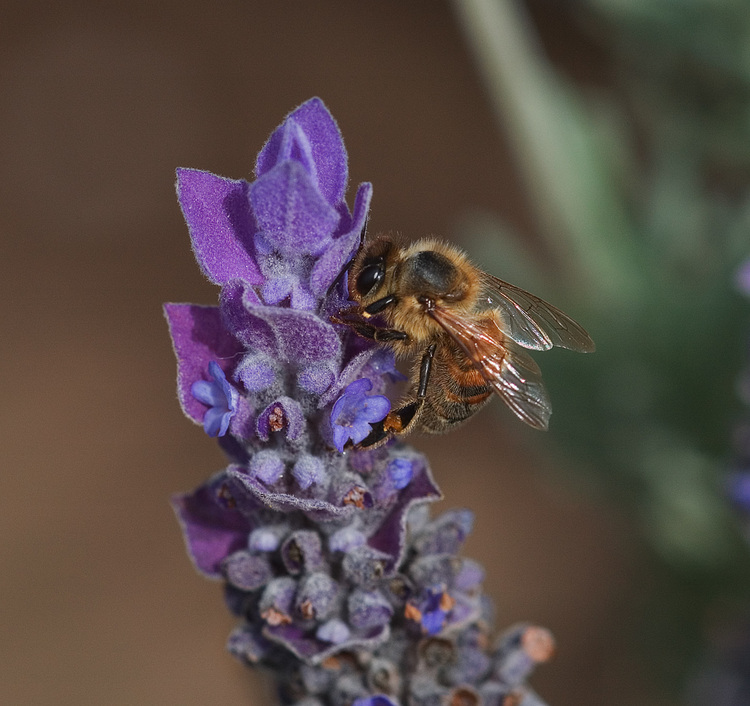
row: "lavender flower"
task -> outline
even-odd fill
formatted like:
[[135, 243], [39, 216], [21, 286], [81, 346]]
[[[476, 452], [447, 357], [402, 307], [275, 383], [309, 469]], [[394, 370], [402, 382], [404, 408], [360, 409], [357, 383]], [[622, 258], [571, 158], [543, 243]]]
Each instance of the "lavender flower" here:
[[196, 399], [209, 407], [204, 416], [203, 423], [204, 429], [209, 436], [213, 437], [225, 435], [232, 417], [235, 413], [237, 408], [238, 392], [233, 386], [229, 384], [223, 371], [215, 361], [210, 361], [208, 371], [214, 381], [197, 380], [191, 387], [191, 393]]
[[372, 430], [371, 423], [383, 420], [390, 409], [390, 404], [387, 398], [383, 396], [373, 396], [365, 394], [372, 389], [372, 382], [364, 377], [349, 384], [333, 406], [331, 413], [331, 422], [333, 430], [333, 440], [335, 447], [343, 453], [345, 443], [350, 440], [355, 443], [363, 441]]
[[505, 705], [542, 703], [524, 684], [531, 668], [551, 655], [551, 639], [545, 630], [525, 626], [513, 629], [494, 649], [488, 648], [489, 605], [481, 592], [482, 571], [477, 563], [457, 556], [473, 522], [468, 511], [454, 511], [430, 521], [427, 504], [441, 498], [424, 456], [397, 442], [375, 450], [343, 452], [349, 441], [360, 442], [388, 412], [387, 384], [398, 378], [392, 354], [330, 322], [331, 315], [347, 305], [343, 272], [360, 243], [372, 193], [371, 184], [360, 184], [351, 213], [346, 203], [347, 157], [337, 125], [321, 101], [313, 98], [291, 113], [263, 147], [257, 159], [254, 182], [234, 181], [196, 170], [179, 169], [177, 190], [199, 265], [209, 279], [222, 287], [218, 307], [172, 304], [164, 306], [178, 363], [177, 394], [186, 416], [220, 439], [230, 464], [190, 494], [177, 495], [173, 501], [191, 559], [201, 574], [224, 582], [227, 606], [240, 620], [227, 645], [238, 659], [275, 670], [284, 704], [383, 706], [436, 703]]

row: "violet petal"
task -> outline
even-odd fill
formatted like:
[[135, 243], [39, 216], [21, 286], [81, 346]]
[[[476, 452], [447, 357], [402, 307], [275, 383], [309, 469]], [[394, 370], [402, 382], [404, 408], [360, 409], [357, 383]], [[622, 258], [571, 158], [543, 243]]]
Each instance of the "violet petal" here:
[[253, 525], [245, 515], [233, 509], [220, 499], [226, 473], [222, 472], [191, 493], [172, 496], [172, 505], [181, 526], [189, 555], [197, 569], [207, 577], [216, 579], [221, 578], [221, 562], [230, 554], [243, 548], [246, 544], [249, 532], [253, 529]]
[[[334, 119], [322, 101], [317, 97], [309, 100], [290, 113], [279, 128], [274, 132], [258, 155], [255, 172], [259, 178], [281, 161], [294, 159], [305, 165], [314, 176], [310, 164], [314, 165], [314, 175], [320, 191], [331, 205], [335, 205], [343, 199], [348, 179], [347, 156], [340, 131]], [[291, 122], [294, 126], [291, 130], [288, 126]]]
[[354, 636], [338, 644], [331, 644], [317, 639], [306, 634], [302, 629], [295, 625], [279, 625], [277, 626], [268, 626], [263, 629], [263, 635], [270, 640], [282, 645], [299, 659], [309, 664], [319, 664], [330, 656], [345, 650], [354, 650], [359, 648], [373, 650], [379, 645], [387, 641], [390, 635], [389, 624], [369, 630], [362, 634]]
[[331, 235], [340, 219], [338, 213], [324, 198], [306, 170], [297, 162], [290, 160], [279, 164], [259, 178], [250, 188], [250, 200], [264, 238], [282, 253], [292, 256], [308, 253], [319, 256], [329, 245]]
[[223, 178], [207, 172], [193, 169], [177, 169], [177, 189], [178, 197], [190, 234], [196, 258], [204, 274], [214, 283], [221, 285], [234, 278], [241, 278], [252, 284], [261, 284], [263, 279], [253, 254], [253, 237], [256, 227], [248, 199], [249, 184], [243, 180], [237, 181]]
[[257, 297], [252, 289], [245, 283], [239, 280], [230, 281], [222, 290], [220, 302], [221, 315], [227, 330], [238, 340], [255, 353], [262, 353], [275, 356], [277, 352], [276, 336], [270, 324], [262, 315], [263, 307], [256, 305], [253, 299]]
[[203, 422], [204, 429], [210, 437], [224, 436], [229, 428], [230, 421], [238, 410], [239, 392], [226, 379], [224, 372], [217, 362], [212, 360], [208, 366], [208, 372], [212, 378], [211, 381], [199, 380], [192, 384], [191, 392], [196, 399], [209, 406], [204, 415]]
[[363, 375], [363, 371], [371, 359], [379, 354], [380, 348], [375, 345], [358, 354], [350, 360], [341, 372], [333, 385], [322, 395], [318, 405], [321, 409], [338, 398], [343, 390], [352, 383], [367, 376]]
[[348, 385], [344, 392], [334, 404], [331, 412], [330, 419], [333, 431], [334, 444], [339, 451], [343, 452], [345, 443], [350, 439], [356, 444], [364, 440], [372, 430], [371, 424], [383, 420], [390, 410], [390, 402], [387, 397], [376, 395], [367, 395], [366, 392], [372, 388], [372, 383], [368, 378], [363, 378]]
[[370, 538], [368, 542], [369, 546], [389, 555], [392, 559], [389, 569], [397, 565], [401, 562], [406, 543], [406, 518], [411, 507], [426, 502], [433, 502], [442, 498], [442, 494], [432, 478], [429, 468], [425, 466], [415, 473], [411, 483], [397, 495], [397, 500], [386, 520], [383, 521], [378, 529]]
[[357, 251], [359, 247], [372, 195], [372, 185], [368, 183], [362, 183], [359, 188], [355, 199], [354, 218], [350, 231], [336, 238], [327, 250], [322, 254], [313, 267], [310, 277], [310, 284], [312, 292], [320, 296], [325, 293]]
[[212, 360], [216, 361], [226, 375], [230, 377], [243, 346], [224, 327], [218, 308], [186, 304], [164, 304], [164, 312], [168, 322], [178, 368], [177, 383], [179, 400], [185, 416], [202, 425], [206, 409], [205, 405], [192, 395], [192, 386], [196, 381], [205, 379], [209, 364]]

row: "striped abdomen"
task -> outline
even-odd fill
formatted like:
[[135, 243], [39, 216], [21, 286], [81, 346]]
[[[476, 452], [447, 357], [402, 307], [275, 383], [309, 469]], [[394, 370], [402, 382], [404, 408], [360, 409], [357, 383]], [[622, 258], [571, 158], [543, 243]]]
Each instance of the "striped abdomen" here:
[[430, 383], [425, 401], [418, 420], [418, 427], [423, 431], [431, 433], [441, 433], [465, 421], [487, 403], [493, 391], [473, 364], [447, 336], [441, 342], [436, 352], [432, 367]]

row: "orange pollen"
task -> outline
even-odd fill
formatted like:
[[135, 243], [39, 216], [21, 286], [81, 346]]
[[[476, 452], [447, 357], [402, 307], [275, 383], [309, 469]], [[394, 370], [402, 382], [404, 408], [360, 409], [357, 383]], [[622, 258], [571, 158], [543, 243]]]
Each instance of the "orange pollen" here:
[[444, 613], [448, 613], [452, 610], [456, 603], [455, 599], [446, 592], [444, 592], [441, 597], [439, 607]]
[[526, 654], [537, 663], [542, 663], [548, 661], [553, 655], [555, 651], [555, 644], [553, 636], [547, 629], [536, 626], [531, 626], [526, 629], [521, 638], [521, 645]]
[[421, 622], [422, 618], [422, 614], [420, 610], [415, 606], [411, 603], [407, 603], [404, 610], [404, 614], [407, 619], [412, 620], [416, 622]]
[[344, 505], [353, 505], [360, 509], [364, 509], [364, 502], [365, 492], [363, 488], [356, 486], [345, 495], [343, 502]]
[[273, 607], [270, 607], [261, 613], [261, 617], [271, 626], [286, 625], [292, 623], [291, 617]]
[[269, 426], [272, 431], [277, 432], [283, 428], [285, 423], [284, 412], [281, 407], [277, 406], [272, 411], [269, 416]]
[[311, 601], [308, 599], [303, 602], [300, 606], [300, 612], [303, 618], [307, 620], [315, 619], [315, 612]]
[[398, 433], [403, 430], [403, 426], [401, 418], [397, 415], [391, 412], [386, 417], [383, 423], [384, 429], [388, 432], [394, 433]]
[[521, 704], [523, 697], [519, 692], [514, 691], [505, 696], [502, 702], [502, 706], [518, 706]]
[[449, 698], [449, 706], [476, 706], [479, 702], [479, 697], [475, 691], [466, 687], [460, 687], [455, 689], [454, 689]]
[[339, 658], [335, 655], [327, 658], [320, 664], [324, 669], [331, 670], [335, 671], [341, 669], [341, 662]]

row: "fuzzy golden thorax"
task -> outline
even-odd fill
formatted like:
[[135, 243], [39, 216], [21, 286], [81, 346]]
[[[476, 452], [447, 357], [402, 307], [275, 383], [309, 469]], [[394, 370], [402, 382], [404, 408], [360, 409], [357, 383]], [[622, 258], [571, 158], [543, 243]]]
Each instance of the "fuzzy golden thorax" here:
[[412, 345], [425, 344], [445, 335], [443, 328], [429, 315], [428, 310], [431, 306], [450, 308], [455, 311], [468, 314], [475, 309], [480, 287], [478, 272], [462, 251], [455, 247], [433, 239], [422, 239], [405, 248], [396, 250], [392, 257], [387, 257], [384, 284], [377, 296], [384, 296], [383, 292], [397, 296], [397, 302], [382, 313], [389, 326], [408, 334]]

